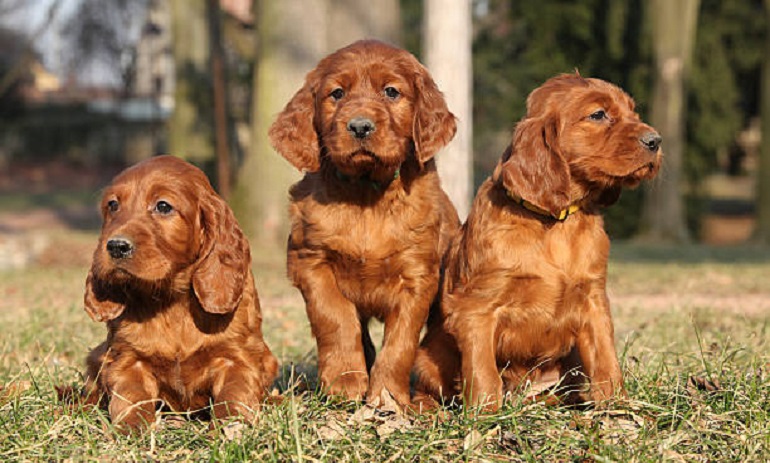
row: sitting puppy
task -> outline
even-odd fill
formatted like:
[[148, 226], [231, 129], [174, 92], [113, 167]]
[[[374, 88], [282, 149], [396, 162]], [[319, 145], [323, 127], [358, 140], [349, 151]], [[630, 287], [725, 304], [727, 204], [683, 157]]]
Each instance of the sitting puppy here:
[[[402, 405], [410, 403], [409, 374], [429, 308], [438, 290], [440, 257], [459, 225], [456, 211], [441, 188], [433, 156], [453, 138], [456, 129], [455, 118], [448, 110], [444, 99], [426, 70], [409, 52], [375, 41], [358, 41], [324, 58], [307, 76], [304, 86], [294, 95], [268, 132], [275, 149], [306, 176], [290, 189], [291, 230], [288, 245], [288, 274], [304, 297], [313, 335], [317, 341], [320, 384], [327, 392], [353, 399], [367, 397], [370, 403], [376, 402], [385, 389]], [[385, 321], [383, 348], [377, 357], [367, 327], [372, 317]]]
[[206, 177], [198, 168], [172, 156], [160, 156], [141, 162], [118, 175], [104, 193], [101, 205], [103, 228], [86, 283], [85, 309], [95, 321], [107, 321], [108, 337], [87, 358], [86, 394], [90, 397], [104, 396], [109, 402], [110, 417], [123, 431], [140, 428], [152, 422], [157, 408], [164, 405], [175, 411], [200, 410], [212, 405], [211, 414], [218, 419], [239, 415], [251, 422], [277, 372], [277, 362], [262, 338], [260, 308], [252, 274], [249, 246], [229, 207], [213, 190]]
[[617, 201], [622, 187], [634, 187], [657, 174], [662, 156], [659, 147], [662, 138], [634, 112], [634, 102], [625, 92], [609, 83], [576, 75], [560, 75], [549, 80], [527, 97], [527, 114], [516, 126], [513, 139], [493, 173], [480, 187], [468, 218], [448, 251], [440, 308], [431, 314], [428, 331], [417, 356], [415, 368], [417, 379], [415, 402], [429, 407], [463, 392], [466, 404], [497, 410], [506, 392], [513, 392], [529, 381], [535, 390], [559, 384], [576, 392], [566, 399], [583, 402], [579, 389], [589, 382], [588, 399], [598, 402], [625, 393], [614, 344], [614, 333], [606, 290], [607, 259], [610, 245], [599, 210]]

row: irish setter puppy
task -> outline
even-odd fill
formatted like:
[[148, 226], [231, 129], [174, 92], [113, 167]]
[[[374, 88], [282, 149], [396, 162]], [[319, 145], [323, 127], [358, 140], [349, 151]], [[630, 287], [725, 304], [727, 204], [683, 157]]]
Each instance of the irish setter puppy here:
[[[290, 191], [291, 230], [288, 242], [288, 274], [304, 298], [311, 328], [317, 343], [320, 384], [328, 393], [354, 399], [365, 397], [374, 404], [385, 389], [403, 406], [410, 402], [409, 375], [429, 307], [438, 291], [440, 257], [460, 223], [456, 211], [441, 188], [433, 156], [454, 137], [456, 122], [428, 71], [408, 52], [376, 41], [358, 41], [324, 58], [307, 76], [304, 86], [293, 96], [268, 132], [275, 149], [305, 175]], [[377, 358], [367, 327], [371, 317], [385, 322], [383, 347]]]
[[610, 245], [599, 210], [618, 200], [622, 187], [634, 187], [657, 174], [662, 154], [659, 149], [661, 137], [634, 112], [634, 101], [618, 87], [606, 82], [573, 74], [554, 77], [529, 94], [526, 115], [517, 125], [511, 142], [490, 178], [481, 185], [467, 220], [448, 251], [440, 307], [432, 313], [414, 368], [418, 377], [415, 402], [430, 406], [464, 392], [465, 404], [496, 410], [507, 392], [514, 392], [530, 383], [532, 392], [556, 385], [572, 392], [565, 397], [568, 401], [599, 401], [626, 394], [614, 344], [614, 332], [606, 289], [607, 262]]
[[263, 339], [261, 328], [261, 312], [252, 274], [249, 245], [227, 204], [215, 193], [204, 174], [197, 168], [173, 156], [160, 156], [141, 162], [118, 175], [104, 193], [101, 205], [103, 226], [85, 288], [85, 309], [94, 321], [107, 322], [108, 338], [90, 353], [87, 359], [86, 394], [90, 397], [101, 395], [108, 400], [110, 417], [123, 431], [140, 428], [153, 421], [156, 409], [162, 405], [177, 411], [201, 410], [212, 404], [211, 414], [218, 419], [239, 415], [250, 421], [277, 373], [277, 362]]

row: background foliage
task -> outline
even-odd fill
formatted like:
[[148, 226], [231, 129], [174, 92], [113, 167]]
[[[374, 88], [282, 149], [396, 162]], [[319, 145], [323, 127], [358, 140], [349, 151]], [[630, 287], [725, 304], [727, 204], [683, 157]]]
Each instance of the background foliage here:
[[[474, 3], [474, 127], [475, 181], [477, 186], [488, 176], [509, 140], [514, 123], [524, 115], [526, 98], [529, 92], [553, 75], [577, 70], [583, 75], [608, 80], [625, 89], [636, 100], [638, 113], [647, 120], [653, 79], [650, 16], [655, 14], [643, 0], [620, 1], [614, 0], [540, 0], [536, 2], [491, 0]], [[726, 163], [729, 150], [734, 149], [736, 135], [758, 114], [759, 84], [765, 26], [762, 0], [727, 2], [717, 0], [702, 0], [688, 97], [687, 144], [685, 167], [688, 184], [688, 223], [696, 233], [700, 218], [707, 209], [700, 186], [705, 177], [720, 167], [719, 161]], [[608, 230], [613, 237], [631, 237], [637, 229], [643, 191], [626, 191], [619, 203], [605, 212]], [[419, 54], [419, 29], [407, 26], [419, 24], [420, 2], [402, 0], [406, 47]]]

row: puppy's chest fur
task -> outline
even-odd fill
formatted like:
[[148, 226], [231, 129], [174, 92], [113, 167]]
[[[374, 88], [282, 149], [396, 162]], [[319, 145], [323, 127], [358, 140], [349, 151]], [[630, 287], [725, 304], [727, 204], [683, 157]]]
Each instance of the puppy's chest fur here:
[[[132, 309], [128, 307], [123, 317], [111, 322], [111, 334], [108, 341], [112, 350], [107, 354], [109, 362], [121, 368], [135, 365], [148, 370], [157, 384], [159, 395], [175, 409], [186, 409], [205, 406], [211, 386], [210, 381], [211, 373], [233, 361], [233, 350], [227, 347], [227, 342], [233, 342], [234, 330], [226, 328], [234, 323], [233, 316], [206, 314], [193, 300], [191, 308], [186, 304], [176, 304], [149, 318], [132, 319]], [[246, 317], [244, 307], [240, 307], [235, 316]], [[243, 335], [240, 344], [248, 345], [248, 337]], [[198, 317], [190, 316], [194, 312]]]
[[608, 245], [598, 217], [576, 216], [565, 222], [555, 224], [529, 243], [530, 249], [523, 249], [529, 240], [524, 240], [518, 248], [518, 257], [511, 260], [518, 265], [510, 267], [506, 295], [497, 311], [499, 342], [498, 349], [503, 355], [521, 359], [533, 359], [537, 361], [564, 356], [573, 346], [576, 335], [582, 329], [586, 319], [602, 306], [599, 298], [605, 297], [605, 276], [607, 249]]
[[[451, 277], [456, 283], [457, 290], [445, 295], [453, 304], [449, 314], [450, 319], [480, 316], [487, 323], [495, 323], [498, 359], [510, 359], [521, 363], [538, 362], [563, 356], [572, 348], [577, 333], [594, 310], [599, 310], [598, 298], [605, 298], [606, 266], [609, 242], [603, 230], [601, 217], [581, 213], [562, 222], [543, 221], [528, 215], [510, 214], [508, 209], [489, 205], [473, 214], [469, 220], [473, 222], [463, 238], [479, 245], [461, 248], [452, 258]], [[486, 303], [474, 304], [479, 298]]]
[[394, 292], [410, 291], [425, 287], [425, 280], [438, 280], [440, 220], [438, 201], [432, 189], [420, 184], [414, 185], [411, 191], [387, 191], [378, 202], [366, 205], [332, 202], [319, 202], [308, 196], [293, 202], [291, 212], [293, 225], [289, 243], [289, 274], [298, 286], [308, 270], [320, 266], [330, 267], [340, 291], [368, 315], [380, 316], [392, 303]]

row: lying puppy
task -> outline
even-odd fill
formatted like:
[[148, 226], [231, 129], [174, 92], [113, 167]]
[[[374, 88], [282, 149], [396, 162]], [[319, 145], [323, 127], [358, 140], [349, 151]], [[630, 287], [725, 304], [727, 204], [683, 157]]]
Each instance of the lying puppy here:
[[101, 205], [103, 224], [100, 239], [86, 283], [85, 309], [94, 320], [107, 322], [108, 336], [87, 358], [86, 394], [91, 397], [102, 395], [108, 400], [110, 417], [123, 431], [140, 428], [153, 421], [156, 409], [163, 405], [175, 411], [192, 411], [211, 407], [211, 416], [220, 419], [235, 415], [252, 420], [277, 372], [277, 362], [262, 338], [260, 306], [250, 267], [251, 261], [248, 243], [227, 204], [215, 193], [204, 174], [197, 168], [173, 156], [160, 156], [141, 162], [118, 175], [104, 193]]
[[[460, 223], [455, 210], [440, 184], [433, 155], [454, 137], [456, 125], [441, 93], [424, 67], [409, 52], [375, 41], [359, 41], [324, 58], [307, 76], [305, 83], [271, 125], [270, 136], [275, 149], [306, 176], [291, 188], [291, 229], [288, 246], [288, 274], [303, 295], [312, 330], [317, 342], [319, 374], [322, 387], [331, 394], [377, 401], [385, 389], [402, 405], [410, 403], [409, 374], [429, 308], [438, 291], [440, 257]], [[385, 321], [384, 345], [377, 358], [367, 327], [371, 317]]]
[[623, 381], [615, 350], [613, 326], [605, 287], [609, 244], [599, 209], [617, 201], [622, 187], [634, 187], [657, 174], [662, 154], [659, 149], [661, 137], [634, 112], [634, 101], [620, 89], [604, 81], [565, 74], [548, 80], [528, 96], [526, 116], [517, 124], [512, 142], [491, 176], [481, 185], [467, 220], [448, 252], [440, 309], [431, 314], [428, 331], [417, 356], [415, 371], [418, 378], [415, 402], [432, 407], [436, 400], [448, 400], [463, 391], [466, 404], [496, 410], [507, 392], [513, 392], [529, 381], [537, 391], [560, 382], [565, 391], [576, 392], [566, 400], [585, 400], [577, 391], [588, 381], [588, 400], [600, 401], [624, 394]]

